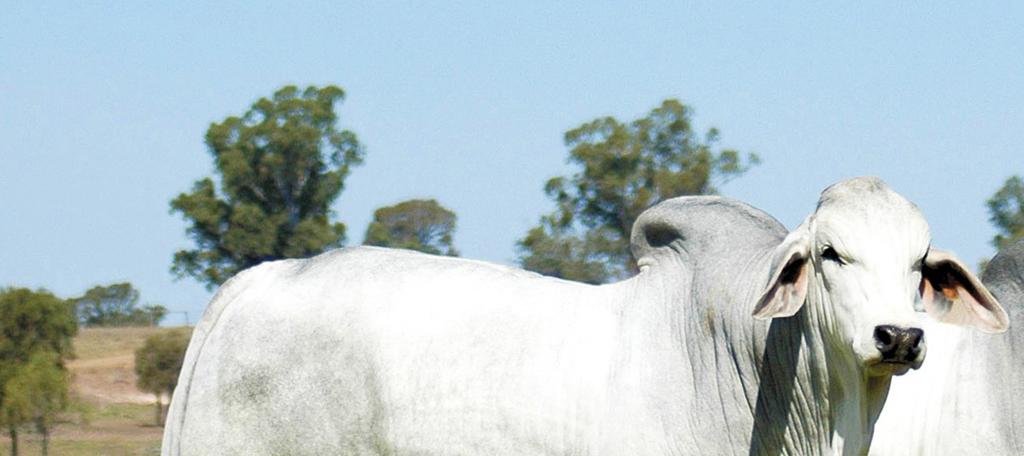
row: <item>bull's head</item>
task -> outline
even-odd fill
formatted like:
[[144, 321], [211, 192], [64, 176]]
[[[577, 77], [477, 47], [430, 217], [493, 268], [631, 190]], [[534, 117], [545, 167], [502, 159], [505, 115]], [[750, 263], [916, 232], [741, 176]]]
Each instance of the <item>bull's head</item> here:
[[770, 279], [752, 314], [759, 318], [787, 317], [804, 308], [815, 314], [827, 343], [854, 356], [869, 375], [900, 375], [922, 364], [926, 352], [925, 334], [917, 326], [918, 312], [926, 311], [936, 318], [949, 323], [974, 327], [985, 332], [1003, 332], [1009, 324], [1005, 311], [974, 275], [953, 255], [930, 247], [929, 228], [918, 208], [876, 178], [857, 178], [834, 185], [823, 192], [816, 211], [778, 246], [773, 255]]

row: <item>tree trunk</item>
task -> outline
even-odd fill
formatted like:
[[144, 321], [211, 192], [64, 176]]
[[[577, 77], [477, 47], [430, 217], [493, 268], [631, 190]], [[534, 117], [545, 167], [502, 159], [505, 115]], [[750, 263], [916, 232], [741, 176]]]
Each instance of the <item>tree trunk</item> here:
[[41, 454], [43, 456], [48, 456], [49, 431], [48, 427], [40, 426], [40, 430], [42, 435]]
[[163, 426], [163, 414], [162, 397], [160, 393], [156, 394], [155, 410], [156, 414], [155, 415], [155, 422], [157, 426]]
[[8, 428], [11, 441], [11, 456], [18, 456], [18, 438], [17, 431], [16, 427], [12, 426]]

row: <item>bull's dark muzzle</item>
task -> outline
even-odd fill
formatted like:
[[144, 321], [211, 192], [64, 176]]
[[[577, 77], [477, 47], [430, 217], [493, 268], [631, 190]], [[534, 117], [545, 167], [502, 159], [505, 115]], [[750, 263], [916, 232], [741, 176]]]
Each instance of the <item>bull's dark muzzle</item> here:
[[881, 352], [881, 362], [907, 364], [913, 363], [919, 357], [922, 348], [921, 344], [924, 333], [920, 328], [902, 328], [890, 325], [878, 325], [874, 331], [875, 346]]

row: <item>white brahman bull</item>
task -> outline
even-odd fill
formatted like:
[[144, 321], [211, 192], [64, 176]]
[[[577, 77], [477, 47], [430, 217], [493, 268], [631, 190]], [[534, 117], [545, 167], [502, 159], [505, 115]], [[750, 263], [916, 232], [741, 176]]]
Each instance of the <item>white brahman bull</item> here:
[[625, 455], [672, 454], [865, 454], [892, 376], [919, 366], [925, 356], [921, 330], [910, 326], [918, 300], [940, 316], [995, 332], [1006, 327], [1006, 315], [981, 284], [956, 259], [929, 248], [929, 228], [917, 208], [877, 179], [859, 178], [826, 188], [815, 212], [791, 234], [769, 215], [742, 203], [718, 197], [686, 197], [666, 201], [645, 212], [635, 225], [631, 242], [641, 270], [637, 276], [616, 284], [589, 286], [477, 261], [366, 247], [334, 251], [311, 259], [271, 262], [242, 273], [223, 286], [196, 327], [169, 413], [163, 445], [163, 455], [369, 454], [496, 455], [578, 454]]
[[919, 371], [894, 381], [889, 402], [881, 415], [871, 455], [962, 455], [1017, 456], [1024, 455], [1024, 239], [999, 253], [989, 264], [982, 277], [985, 284], [1009, 312], [1012, 323], [1009, 334], [997, 336], [970, 331], [938, 322], [925, 322], [929, 348], [927, 364]]

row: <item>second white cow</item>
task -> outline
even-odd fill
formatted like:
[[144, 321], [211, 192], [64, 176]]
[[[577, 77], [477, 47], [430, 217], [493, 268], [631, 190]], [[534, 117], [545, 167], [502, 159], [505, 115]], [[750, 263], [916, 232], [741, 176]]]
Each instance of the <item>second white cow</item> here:
[[891, 391], [891, 398], [879, 419], [879, 430], [870, 454], [882, 456], [936, 456], [949, 455], [1024, 456], [1024, 239], [999, 253], [988, 265], [982, 279], [1009, 312], [1012, 323], [1009, 333], [1002, 335], [983, 334], [936, 321], [926, 320], [921, 323], [929, 335], [929, 362], [919, 371], [894, 381]]
[[861, 177], [826, 188], [814, 213], [791, 233], [764, 212], [718, 196], [670, 199], [643, 213], [634, 227], [632, 243], [641, 271], [634, 279], [599, 287], [559, 280], [488, 263], [373, 248], [340, 249], [311, 259], [273, 262], [245, 271], [222, 287], [195, 330], [168, 417], [163, 446], [163, 455], [239, 454], [626, 455], [683, 454], [864, 454], [893, 376], [921, 365], [925, 351], [921, 329], [912, 326], [915, 307], [928, 308], [940, 318], [994, 332], [1006, 328], [1006, 315], [984, 287], [956, 259], [930, 248], [929, 228], [918, 210], [879, 180]]

